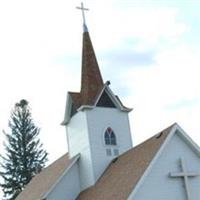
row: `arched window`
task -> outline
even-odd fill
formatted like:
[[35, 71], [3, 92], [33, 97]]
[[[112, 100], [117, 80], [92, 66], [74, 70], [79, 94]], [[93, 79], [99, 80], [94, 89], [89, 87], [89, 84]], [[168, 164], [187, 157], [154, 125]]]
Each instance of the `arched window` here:
[[104, 136], [105, 144], [108, 145], [116, 145], [117, 144], [116, 139], [116, 137], [113, 131], [110, 127], [108, 127], [105, 132]]

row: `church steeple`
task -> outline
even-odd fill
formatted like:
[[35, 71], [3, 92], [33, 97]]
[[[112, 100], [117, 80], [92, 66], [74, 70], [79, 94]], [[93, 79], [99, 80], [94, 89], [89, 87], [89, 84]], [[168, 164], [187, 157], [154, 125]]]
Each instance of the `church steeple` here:
[[91, 109], [95, 107], [108, 107], [117, 108], [122, 111], [128, 112], [132, 110], [125, 107], [121, 102], [117, 96], [110, 90], [109, 86], [110, 82], [108, 81], [104, 84], [93, 47], [90, 37], [88, 29], [86, 24], [85, 15], [84, 11], [89, 9], [83, 7], [83, 2], [80, 7], [76, 7], [82, 11], [83, 21], [83, 32], [82, 55], [82, 61], [81, 84], [81, 88], [80, 92], [68, 92], [67, 103], [65, 115], [65, 118], [62, 124], [65, 125], [68, 123], [72, 116], [81, 110], [86, 108]]
[[132, 110], [125, 107], [117, 96], [110, 90], [110, 82], [108, 81], [104, 84], [97, 61], [86, 23], [84, 13], [85, 9], [82, 4], [77, 8], [82, 10], [83, 16], [83, 30], [82, 63], [81, 86], [80, 92], [68, 92], [65, 115], [62, 125], [66, 125], [68, 143], [69, 157], [72, 158], [79, 154], [80, 156], [79, 162], [80, 188], [83, 190], [95, 184], [106, 168], [113, 159], [114, 158], [132, 147], [132, 143], [128, 118], [128, 113]]
[[81, 7], [77, 7], [77, 8], [82, 10], [83, 22], [83, 35], [82, 54], [82, 65], [81, 84], [81, 94], [82, 104], [88, 105], [92, 105], [97, 94], [103, 87], [104, 86], [102, 77], [99, 68], [95, 53], [93, 47], [88, 30], [86, 23], [84, 11], [90, 9], [84, 8], [83, 3], [81, 3]]

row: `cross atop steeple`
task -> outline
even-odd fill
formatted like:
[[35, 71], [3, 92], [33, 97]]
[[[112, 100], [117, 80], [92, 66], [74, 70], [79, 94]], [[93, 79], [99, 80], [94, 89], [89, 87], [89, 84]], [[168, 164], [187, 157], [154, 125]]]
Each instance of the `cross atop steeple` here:
[[83, 26], [84, 32], [88, 32], [88, 31], [85, 18], [85, 12], [83, 11], [89, 11], [89, 9], [88, 8], [84, 8], [83, 2], [81, 2], [81, 7], [75, 7], [78, 9], [82, 10], [83, 24]]

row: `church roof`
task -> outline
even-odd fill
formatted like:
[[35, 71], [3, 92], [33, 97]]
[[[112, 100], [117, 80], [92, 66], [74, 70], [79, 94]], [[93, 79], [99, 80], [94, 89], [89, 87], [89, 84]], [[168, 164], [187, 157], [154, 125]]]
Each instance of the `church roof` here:
[[78, 196], [77, 200], [91, 200], [93, 199], [98, 200], [113, 199], [118, 200], [127, 199], [129, 195], [132, 191], [142, 176], [152, 160], [171, 131], [174, 125], [173, 125], [157, 134], [139, 145], [133, 148], [120, 156], [112, 162], [98, 181], [95, 185], [84, 191]]
[[[126, 152], [113, 160], [113, 161], [108, 167], [94, 186], [91, 187], [80, 193], [76, 200], [91, 200], [93, 199], [98, 200], [113, 199], [117, 200], [126, 199], [134, 188], [142, 176], [152, 160], [171, 131], [174, 126], [174, 124], [144, 142]], [[19, 195], [15, 200], [33, 200], [40, 199], [51, 190], [51, 189], [59, 180], [63, 175], [68, 168], [75, 162], [78, 157], [75, 157], [69, 160], [68, 154], [65, 154], [40, 173], [34, 177], [31, 181], [26, 187]]]
[[18, 196], [16, 199], [17, 200], [33, 200], [40, 199], [55, 185], [58, 180], [63, 174], [68, 167], [72, 164], [75, 158], [73, 159], [69, 159], [68, 154], [65, 154], [53, 163], [46, 168], [41, 171], [43, 172], [41, 172], [34, 177], [26, 187]]

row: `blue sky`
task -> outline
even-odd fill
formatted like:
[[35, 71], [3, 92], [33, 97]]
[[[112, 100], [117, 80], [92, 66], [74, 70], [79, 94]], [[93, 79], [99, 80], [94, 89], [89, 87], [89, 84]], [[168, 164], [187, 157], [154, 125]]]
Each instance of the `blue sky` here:
[[[146, 139], [172, 123], [177, 122], [185, 129], [196, 142], [200, 145], [200, 126], [199, 122], [200, 116], [200, 43], [199, 39], [200, 31], [200, 11], [200, 1], [182, 0], [176, 1], [114, 0], [101, 1], [89, 0], [83, 2], [91, 10], [86, 14], [87, 22], [100, 67], [105, 81], [110, 80], [112, 89], [123, 101], [127, 106], [135, 108], [130, 115], [130, 121], [133, 137], [133, 143], [136, 144]], [[36, 124], [41, 128], [41, 139], [49, 154], [50, 161], [54, 160], [67, 151], [65, 129], [60, 124], [64, 116], [65, 104], [67, 91], [79, 91], [80, 85], [82, 30], [81, 12], [74, 8], [80, 4], [79, 0], [37, 0], [33, 1], [25, 0], [13, 1], [0, 1], [0, 90], [1, 94], [0, 115], [0, 129], [7, 129], [7, 124], [12, 106], [18, 101], [23, 98], [27, 99], [30, 103]], [[3, 136], [0, 141], [2, 146]]]

